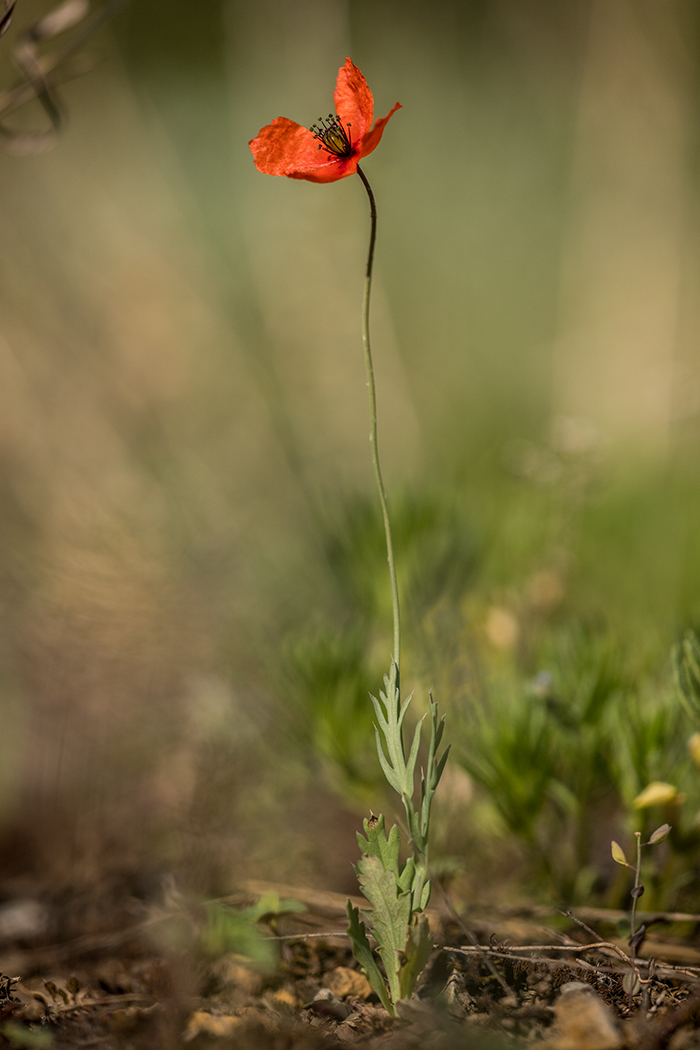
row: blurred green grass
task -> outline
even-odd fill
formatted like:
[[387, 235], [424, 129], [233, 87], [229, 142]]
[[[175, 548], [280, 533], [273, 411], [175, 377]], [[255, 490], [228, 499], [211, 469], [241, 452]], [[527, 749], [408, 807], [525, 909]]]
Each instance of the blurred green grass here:
[[[379, 204], [379, 234], [373, 324], [383, 453], [392, 506], [407, 642], [402, 675], [420, 710], [430, 686], [448, 717], [457, 760], [445, 786], [439, 849], [473, 887], [518, 869], [541, 896], [621, 895], [606, 853], [607, 839], [635, 822], [630, 804], [646, 778], [671, 779], [688, 795], [659, 900], [668, 901], [697, 862], [695, 772], [685, 753], [686, 726], [670, 686], [669, 649], [687, 627], [700, 626], [697, 315], [697, 192], [694, 183], [696, 11], [680, 0], [663, 8], [484, 0], [469, 3], [207, 2], [193, 6], [141, 0], [94, 44], [101, 59], [90, 74], [61, 88], [71, 120], [52, 154], [2, 158], [0, 315], [2, 668], [2, 813], [15, 873], [44, 870], [66, 880], [95, 880], [106, 866], [174, 868], [196, 886], [225, 893], [237, 876], [277, 877], [353, 890], [354, 830], [366, 809], [389, 806], [375, 763], [368, 691], [378, 688], [390, 648], [390, 600], [380, 519], [373, 497], [359, 319], [368, 218], [355, 180], [322, 187], [257, 174], [246, 141], [278, 114], [309, 124], [329, 108], [337, 69], [349, 53], [369, 79], [378, 115], [404, 104], [367, 167]], [[17, 11], [15, 33], [50, 6], [35, 0]], [[551, 695], [531, 692], [542, 671], [551, 675]]]

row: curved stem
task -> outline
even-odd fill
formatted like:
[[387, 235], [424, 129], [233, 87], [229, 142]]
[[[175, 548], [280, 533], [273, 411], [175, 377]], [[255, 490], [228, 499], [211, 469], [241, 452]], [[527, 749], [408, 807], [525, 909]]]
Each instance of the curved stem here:
[[398, 688], [400, 657], [400, 616], [398, 590], [388, 505], [379, 459], [377, 437], [377, 414], [376, 391], [370, 343], [369, 324], [370, 301], [374, 252], [376, 238], [377, 216], [375, 199], [369, 183], [364, 173], [358, 165], [357, 172], [365, 188], [369, 199], [371, 216], [371, 227], [362, 310], [362, 335], [369, 392], [371, 425], [370, 440], [375, 477], [379, 494], [384, 524], [392, 597], [394, 646], [392, 674]]

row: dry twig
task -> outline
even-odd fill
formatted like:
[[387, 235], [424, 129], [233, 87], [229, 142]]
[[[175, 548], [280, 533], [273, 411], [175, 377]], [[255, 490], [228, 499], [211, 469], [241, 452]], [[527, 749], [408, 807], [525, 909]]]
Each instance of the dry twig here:
[[[65, 0], [20, 36], [13, 48], [13, 57], [24, 79], [0, 94], [0, 139], [11, 152], [24, 154], [44, 151], [52, 146], [65, 118], [65, 112], [57, 93], [57, 84], [87, 71], [94, 64], [93, 60], [76, 54], [91, 36], [128, 4], [131, 0], [108, 0], [90, 15], [88, 0]], [[51, 125], [42, 131], [15, 130], [4, 123], [4, 118], [34, 99], [39, 101]], [[0, 37], [6, 32], [11, 22], [16, 0], [0, 0]], [[39, 55], [39, 46], [70, 30], [73, 31], [66, 41], [49, 54]]]

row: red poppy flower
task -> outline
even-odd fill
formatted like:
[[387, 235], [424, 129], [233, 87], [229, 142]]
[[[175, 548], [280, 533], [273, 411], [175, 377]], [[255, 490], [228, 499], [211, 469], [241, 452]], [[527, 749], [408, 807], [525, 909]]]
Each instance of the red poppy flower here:
[[310, 130], [284, 117], [277, 118], [267, 126], [249, 143], [257, 169], [263, 173], [279, 175], [321, 183], [332, 182], [356, 173], [359, 161], [373, 151], [379, 143], [385, 126], [392, 115], [401, 106], [398, 102], [386, 117], [377, 120], [373, 127], [373, 97], [364, 76], [347, 57], [344, 66], [339, 70], [334, 97], [336, 113], [320, 119]]

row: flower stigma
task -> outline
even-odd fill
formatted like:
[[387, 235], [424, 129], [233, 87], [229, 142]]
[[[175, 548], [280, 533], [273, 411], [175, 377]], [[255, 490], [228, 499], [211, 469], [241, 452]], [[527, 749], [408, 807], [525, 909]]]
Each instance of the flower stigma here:
[[[319, 118], [319, 125], [312, 125], [310, 129], [316, 139], [320, 139], [319, 149], [324, 149], [331, 154], [340, 158], [349, 159], [353, 154], [352, 142], [338, 115], [331, 114], [326, 118]], [[348, 122], [347, 126], [348, 130], [351, 126]]]

